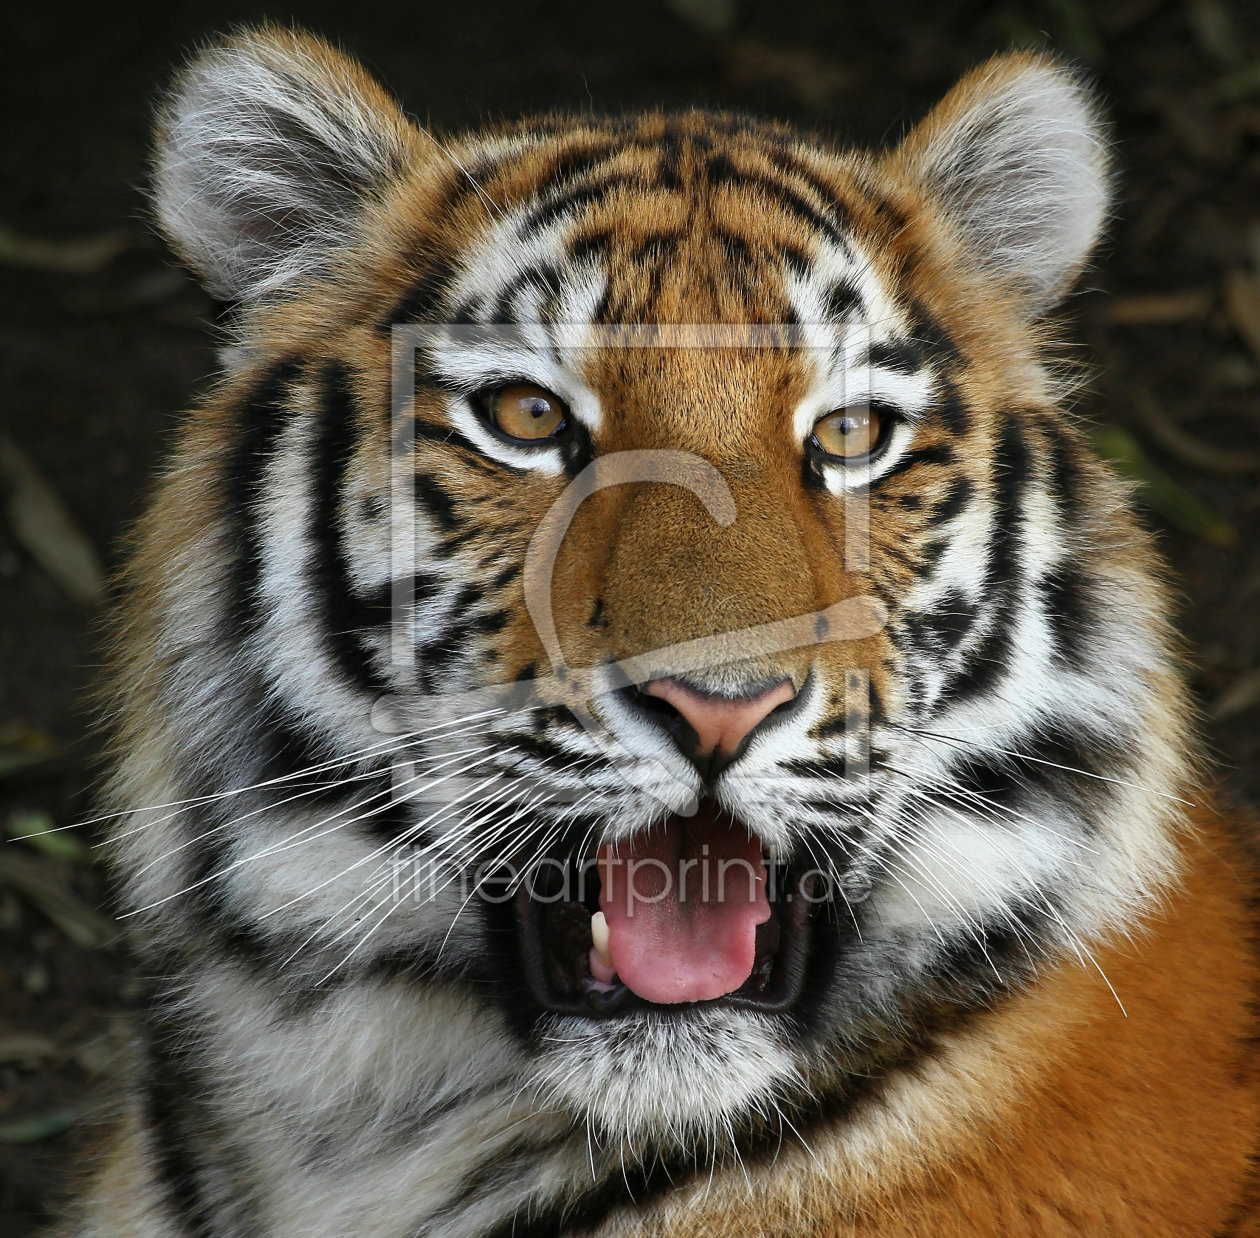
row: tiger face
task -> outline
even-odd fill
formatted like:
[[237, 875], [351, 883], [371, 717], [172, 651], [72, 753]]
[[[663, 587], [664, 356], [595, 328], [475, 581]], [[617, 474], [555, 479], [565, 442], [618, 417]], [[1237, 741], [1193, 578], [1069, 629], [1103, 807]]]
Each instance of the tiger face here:
[[[159, 129], [156, 204], [162, 228], [211, 290], [239, 307], [222, 379], [189, 424], [141, 540], [123, 654], [121, 803], [140, 810], [117, 840], [126, 897], [168, 973], [177, 975], [239, 1087], [336, 1130], [350, 1091], [367, 1088], [398, 1121], [417, 1093], [481, 1089], [595, 1137], [591, 1160], [739, 1151], [816, 1115], [842, 1113], [935, 1038], [1129, 923], [1172, 876], [1183, 737], [1157, 572], [1119, 486], [1091, 456], [1064, 403], [1043, 320], [1088, 257], [1105, 210], [1105, 146], [1089, 96], [1068, 71], [1037, 55], [1003, 56], [971, 74], [895, 150], [842, 152], [773, 126], [703, 112], [609, 120], [552, 117], [449, 143], [419, 129], [350, 61], [310, 38], [267, 28], [206, 51], [175, 84]], [[274, 1003], [319, 1067], [251, 1064]]]

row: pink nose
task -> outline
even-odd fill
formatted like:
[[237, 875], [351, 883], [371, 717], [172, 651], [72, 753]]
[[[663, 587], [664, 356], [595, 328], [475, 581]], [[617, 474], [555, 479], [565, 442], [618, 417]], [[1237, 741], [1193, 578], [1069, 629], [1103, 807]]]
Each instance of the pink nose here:
[[733, 756], [745, 738], [773, 709], [793, 699], [797, 691], [790, 680], [782, 680], [754, 696], [733, 698], [702, 692], [671, 678], [659, 678], [643, 684], [643, 691], [668, 703], [686, 720], [697, 735], [696, 756], [702, 758], [717, 754], [728, 757]]

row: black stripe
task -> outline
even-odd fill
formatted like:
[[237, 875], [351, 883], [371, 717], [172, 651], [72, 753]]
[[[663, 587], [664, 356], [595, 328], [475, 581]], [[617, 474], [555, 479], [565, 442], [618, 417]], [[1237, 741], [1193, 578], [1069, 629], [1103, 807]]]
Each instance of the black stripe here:
[[575, 757], [543, 735], [528, 735], [520, 733], [507, 736], [504, 742], [505, 750], [518, 752], [535, 760], [544, 766], [562, 772], [571, 772]]
[[[264, 377], [241, 406], [237, 418], [237, 445], [223, 471], [226, 542], [237, 548], [220, 591], [225, 603], [223, 638], [227, 655], [239, 661], [240, 647], [255, 634], [262, 622], [260, 589], [263, 553], [263, 530], [258, 509], [266, 489], [266, 475], [284, 429], [296, 417], [289, 405], [291, 389], [299, 374], [296, 362], [285, 362]], [[231, 739], [221, 729], [204, 737], [208, 747], [205, 768], [223, 769], [225, 754], [236, 761], [248, 757], [246, 768], [232, 771], [243, 776], [243, 785], [292, 776], [332, 758], [333, 752], [268, 694], [251, 671], [244, 670], [234, 688], [235, 720], [229, 723]], [[216, 856], [190, 852], [203, 876], [214, 871]], [[211, 794], [222, 789], [221, 784], [207, 784], [202, 790]], [[234, 742], [248, 735], [247, 746]]]
[[908, 615], [904, 621], [907, 631], [916, 644], [937, 655], [947, 655], [957, 647], [972, 629], [978, 616], [978, 608], [959, 589], [951, 589], [942, 595], [931, 611]]
[[580, 733], [584, 728], [581, 722], [567, 707], [559, 705], [537, 706], [531, 712], [533, 734], [537, 736], [548, 737], [547, 732], [559, 732]]
[[445, 533], [451, 533], [463, 527], [457, 516], [455, 500], [433, 477], [423, 475], [416, 478], [415, 496], [417, 504], [438, 526]]
[[294, 417], [289, 405], [292, 386], [300, 372], [296, 361], [285, 361], [266, 373], [241, 405], [236, 418], [236, 446], [223, 470], [225, 524], [227, 528], [226, 545], [238, 547], [220, 595], [225, 599], [225, 619], [233, 650], [259, 626], [259, 588], [262, 571], [262, 534], [257, 509], [265, 491], [266, 472], [276, 450], [281, 433]]
[[[869, 347], [867, 359], [867, 365], [877, 365], [904, 375], [912, 375], [918, 372], [922, 365], [922, 355], [918, 346], [913, 341], [899, 341], [875, 343]], [[856, 290], [849, 289], [851, 296], [856, 299]], [[842, 289], [846, 285], [837, 285]]]
[[442, 311], [445, 300], [458, 273], [456, 265], [449, 258], [435, 257], [415, 282], [398, 300], [380, 324], [382, 330], [388, 332], [393, 325], [400, 323], [438, 323], [445, 319]]
[[452, 661], [468, 651], [470, 644], [478, 637], [495, 634], [503, 629], [511, 619], [511, 612], [503, 608], [477, 615], [468, 615], [467, 611], [483, 599], [484, 591], [478, 586], [466, 585], [452, 602], [452, 614], [462, 616], [434, 640], [417, 648], [417, 656], [421, 660], [426, 681], [434, 684], [438, 676], [447, 669]]
[[927, 446], [906, 453], [882, 476], [881, 481], [897, 475], [923, 464], [945, 464], [954, 463], [955, 453], [948, 444], [941, 443]]
[[476, 458], [481, 458], [481, 452], [473, 443], [454, 426], [429, 422], [416, 417], [413, 421], [414, 438], [419, 441], [432, 442], [455, 447]]
[[278, 779], [287, 780], [276, 791], [277, 796], [292, 792], [292, 787], [286, 793], [285, 786], [301, 787], [298, 780], [305, 771], [334, 760], [336, 754], [326, 741], [313, 734], [281, 704], [258, 684], [252, 681], [242, 687], [240, 697], [241, 711], [253, 736], [249, 751], [250, 761], [246, 776], [247, 785]]
[[484, 1238], [561, 1238], [592, 1233], [616, 1208], [634, 1205], [641, 1209], [664, 1195], [677, 1183], [694, 1177], [694, 1165], [689, 1162], [668, 1163], [658, 1158], [650, 1168], [639, 1166], [627, 1167], [624, 1173], [613, 1175], [597, 1188], [584, 1194], [576, 1203], [552, 1206], [525, 1217], [511, 1216], [487, 1232]]
[[[1044, 792], [1058, 800], [1084, 808], [1111, 794], [1111, 784], [1101, 780], [1110, 770], [1126, 767], [1122, 750], [1113, 742], [1075, 722], [1070, 732], [1065, 724], [1044, 726], [1022, 743], [1012, 744], [1010, 753], [994, 753], [978, 749], [970, 753], [958, 748], [951, 769], [952, 781], [941, 788], [946, 794], [953, 785], [998, 807], [1016, 810], [1027, 803], [1030, 792]], [[959, 745], [926, 739], [927, 746], [947, 752]], [[1082, 814], [1082, 819], [1090, 823], [1089, 815]]]
[[143, 1075], [146, 1126], [154, 1136], [150, 1143], [156, 1174], [176, 1224], [191, 1238], [212, 1238], [218, 1231], [211, 1218], [199, 1186], [198, 1159], [189, 1132], [189, 1117], [198, 1128], [208, 1115], [198, 1113], [206, 1089], [187, 1046], [187, 1028], [176, 1033], [152, 1009], [138, 1022], [145, 1067]]
[[[836, 186], [827, 183], [810, 167], [796, 155], [790, 146], [773, 140], [772, 135], [766, 135], [765, 148], [761, 153], [783, 172], [806, 184], [839, 220], [847, 227], [852, 226], [848, 210], [838, 197]], [[889, 213], [884, 203], [868, 194], [868, 200], [884, 213]]]
[[446, 537], [433, 548], [432, 553], [433, 558], [439, 560], [448, 560], [467, 545], [484, 536], [485, 530], [474, 522], [470, 522], [460, 530]]
[[721, 247], [726, 261], [737, 268], [746, 268], [754, 264], [754, 257], [747, 240], [721, 227], [716, 227], [711, 234]]
[[1022, 498], [1031, 470], [1029, 447], [1018, 418], [1009, 415], [1005, 421], [993, 461], [994, 496], [992, 521], [982, 598], [992, 603], [989, 630], [981, 644], [972, 651], [964, 668], [943, 689], [940, 703], [950, 703], [989, 692], [1006, 673], [1012, 655], [1017, 594], [1024, 573], [1021, 560], [1023, 515]]
[[[443, 583], [442, 578], [431, 573], [416, 572], [405, 588], [413, 603], [419, 604], [429, 601], [438, 596]], [[375, 590], [371, 598], [371, 605], [381, 610], [386, 610], [392, 607], [395, 590], [395, 581], [386, 581]]]
[[1095, 629], [1096, 600], [1091, 577], [1074, 566], [1063, 564], [1048, 572], [1037, 584], [1044, 611], [1054, 639], [1053, 658], [1062, 664], [1078, 671], [1085, 669], [1089, 661], [1089, 639]]
[[320, 417], [313, 459], [310, 463], [310, 508], [308, 538], [313, 551], [307, 572], [323, 641], [341, 676], [365, 694], [382, 694], [390, 686], [362, 641], [361, 630], [388, 622], [389, 612], [378, 609], [355, 593], [340, 519], [351, 461], [359, 442], [358, 412], [349, 374], [341, 363], [328, 363], [323, 374]]
[[855, 312], [860, 313], [863, 307], [860, 295], [856, 287], [850, 283], [842, 280], [831, 287], [825, 295], [826, 314], [834, 321], [842, 322]]
[[1018, 583], [1021, 572], [1020, 556], [1023, 519], [1022, 500], [1025, 486], [1031, 477], [1032, 462], [1028, 444], [1019, 420], [1010, 415], [1005, 421], [994, 459], [994, 522], [990, 542], [990, 553], [986, 574], [986, 587], [991, 591], [999, 589], [1008, 590]]
[[971, 421], [970, 412], [962, 399], [958, 386], [951, 379], [946, 378], [942, 380], [942, 390], [934, 406], [934, 411], [951, 433], [961, 435], [969, 429]]
[[781, 209], [826, 236], [838, 246], [847, 250], [847, 239], [839, 224], [825, 212], [811, 204], [789, 186], [758, 173], [741, 171], [724, 155], [717, 155], [710, 160], [705, 171], [709, 184], [715, 187], [730, 185], [742, 190], [753, 189], [759, 190]]
[[536, 192], [544, 192], [554, 186], [579, 181], [616, 156], [625, 148], [621, 143], [598, 142], [589, 146], [565, 150], [556, 159], [549, 170], [539, 181], [535, 188]]
[[955, 340], [941, 322], [920, 302], [915, 302], [911, 307], [909, 328], [913, 342], [920, 351], [921, 363], [931, 362], [947, 373], [951, 373], [961, 362], [961, 352]]
[[1048, 482], [1051, 497], [1058, 507], [1065, 533], [1069, 537], [1080, 526], [1083, 503], [1087, 502], [1089, 492], [1083, 474], [1082, 450], [1069, 431], [1049, 418], [1042, 418], [1040, 424], [1051, 444], [1051, 459]]
[[921, 578], [930, 577], [935, 571], [941, 558], [950, 545], [949, 539], [945, 537], [937, 537], [924, 544], [918, 554], [918, 572]]
[[642, 263], [665, 261], [675, 256], [682, 234], [677, 232], [657, 232], [649, 235], [639, 240], [634, 255], [635, 260]]
[[523, 239], [544, 228], [562, 215], [574, 212], [581, 208], [600, 204], [612, 193], [618, 189], [630, 186], [645, 188], [641, 174], [635, 172], [610, 174], [599, 180], [563, 190], [533, 211], [519, 225], [517, 235]]
[[687, 141], [681, 136], [675, 123], [667, 123], [658, 147], [660, 155], [657, 171], [659, 188], [669, 192], [677, 192], [682, 184], [681, 168], [683, 151]]
[[954, 519], [969, 503], [974, 487], [968, 479], [959, 477], [952, 482], [944, 498], [932, 510], [927, 518], [929, 526], [936, 527]]
[[996, 1001], [1009, 992], [1014, 984], [1028, 977], [1046, 952], [1040, 943], [1052, 940], [1057, 923], [1051, 908], [1054, 902], [1053, 892], [1039, 892], [1037, 898], [1023, 898], [1008, 903], [988, 921], [949, 938], [932, 961], [927, 974], [945, 998], [977, 1004]]
[[[444, 321], [443, 307], [445, 299], [458, 273], [458, 267], [451, 257], [442, 255], [442, 242], [434, 240], [467, 200], [477, 192], [477, 187], [466, 173], [453, 171], [440, 199], [430, 211], [431, 230], [427, 237], [418, 238], [408, 247], [411, 253], [425, 255], [424, 266], [414, 283], [402, 294], [378, 326], [386, 334], [395, 323], [432, 323]], [[491, 164], [484, 169], [483, 175], [494, 169]]]
[[554, 266], [549, 264], [517, 272], [499, 293], [489, 321], [495, 325], [516, 325], [517, 321], [513, 307], [516, 298], [527, 288], [543, 291], [553, 299], [558, 297], [562, 290], [562, 280]]
[[786, 242], [774, 246], [774, 254], [781, 259], [790, 270], [800, 277], [804, 277], [811, 273], [812, 265], [810, 258], [803, 250]]
[[490, 590], [496, 592], [502, 591], [521, 574], [522, 568], [521, 564], [513, 563], [502, 569], [490, 583]]
[[612, 233], [602, 229], [584, 235], [570, 242], [568, 249], [570, 261], [579, 263], [591, 258], [605, 259], [613, 241]]
[[[841, 736], [851, 731], [876, 728], [884, 721], [882, 698], [873, 679], [868, 679], [868, 711], [865, 720], [856, 709], [846, 714], [842, 711], [827, 721], [817, 724], [810, 732], [811, 737], [820, 739]], [[809, 774], [816, 768], [806, 761], [798, 762], [798, 772]], [[840, 769], [843, 773], [843, 756], [841, 759]], [[834, 809], [834, 804], [829, 806]]]
[[[1042, 604], [1055, 639], [1054, 657], [1066, 665], [1081, 671], [1088, 663], [1088, 637], [1094, 627], [1092, 616], [1096, 610], [1095, 584], [1088, 574], [1073, 565], [1066, 557], [1038, 583]], [[1051, 458], [1047, 481], [1050, 497], [1057, 507], [1062, 528], [1062, 541], [1069, 555], [1076, 545], [1076, 535], [1081, 522], [1082, 508], [1088, 493], [1083, 474], [1081, 449], [1068, 430], [1048, 416], [1038, 422], [1050, 445]]]
[[567, 1133], [542, 1144], [532, 1143], [525, 1137], [519, 1138], [468, 1173], [461, 1179], [451, 1199], [436, 1211], [426, 1215], [413, 1233], [433, 1233], [467, 1207], [499, 1188], [514, 1183], [527, 1183], [535, 1179], [545, 1157], [570, 1139], [571, 1135]]
[[[421, 941], [410, 941], [404, 946], [384, 950], [363, 961], [362, 980], [367, 981], [375, 980], [389, 983], [430, 984], [443, 978], [455, 980], [466, 979], [463, 975], [464, 965], [454, 959], [451, 951], [442, 952], [437, 944], [428, 945]], [[423, 847], [431, 841], [427, 834], [409, 839], [412, 846]], [[381, 836], [383, 842], [393, 841], [397, 836]]]

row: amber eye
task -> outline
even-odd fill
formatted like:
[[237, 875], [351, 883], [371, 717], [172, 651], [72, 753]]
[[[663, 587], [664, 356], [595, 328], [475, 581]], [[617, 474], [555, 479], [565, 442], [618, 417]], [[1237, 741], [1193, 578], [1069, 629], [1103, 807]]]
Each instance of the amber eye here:
[[535, 441], [553, 437], [564, 427], [567, 410], [560, 398], [545, 389], [529, 384], [512, 384], [488, 393], [482, 398], [487, 418], [492, 426], [502, 434], [511, 438], [527, 441]]
[[869, 455], [879, 443], [881, 436], [881, 418], [877, 412], [867, 407], [854, 406], [833, 411], [822, 418], [813, 426], [813, 440], [825, 454], [843, 460], [854, 461]]

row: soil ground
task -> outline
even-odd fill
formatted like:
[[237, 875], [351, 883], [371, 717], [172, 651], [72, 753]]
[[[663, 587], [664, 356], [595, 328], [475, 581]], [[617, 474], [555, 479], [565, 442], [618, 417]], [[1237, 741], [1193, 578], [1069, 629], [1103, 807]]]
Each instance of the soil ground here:
[[[318, 29], [361, 55], [424, 121], [445, 129], [557, 107], [609, 111], [653, 105], [720, 105], [796, 121], [857, 142], [893, 139], [969, 65], [1014, 42], [1056, 47], [1094, 73], [1113, 119], [1120, 192], [1110, 240], [1068, 312], [1080, 359], [1096, 368], [1080, 402], [1115, 450], [1142, 451], [1148, 516], [1179, 579], [1195, 683], [1226, 784], [1239, 796], [1260, 802], [1260, 497], [1254, 456], [1260, 441], [1260, 7], [1247, 0], [1058, 0], [814, 2], [522, 3], [469, 0], [451, 6], [291, 1], [282, 6], [170, 0], [81, 6], [10, 4], [0, 54], [0, 429], [43, 474], [104, 562], [116, 564], [120, 533], [138, 512], [175, 418], [213, 368], [214, 306], [168, 259], [146, 224], [142, 195], [151, 104], [171, 68], [200, 38], [267, 15]], [[21, 842], [0, 851], [0, 1231], [21, 1238], [49, 1216], [88, 1126], [86, 1100], [108, 1078], [132, 980], [125, 955], [89, 909], [105, 904], [101, 870], [72, 842], [61, 856]], [[90, 818], [97, 765], [83, 700], [100, 658], [96, 609], [71, 599], [31, 554], [30, 540], [0, 508], [0, 834], [49, 818], [61, 826]], [[67, 835], [93, 840], [90, 826]]]

